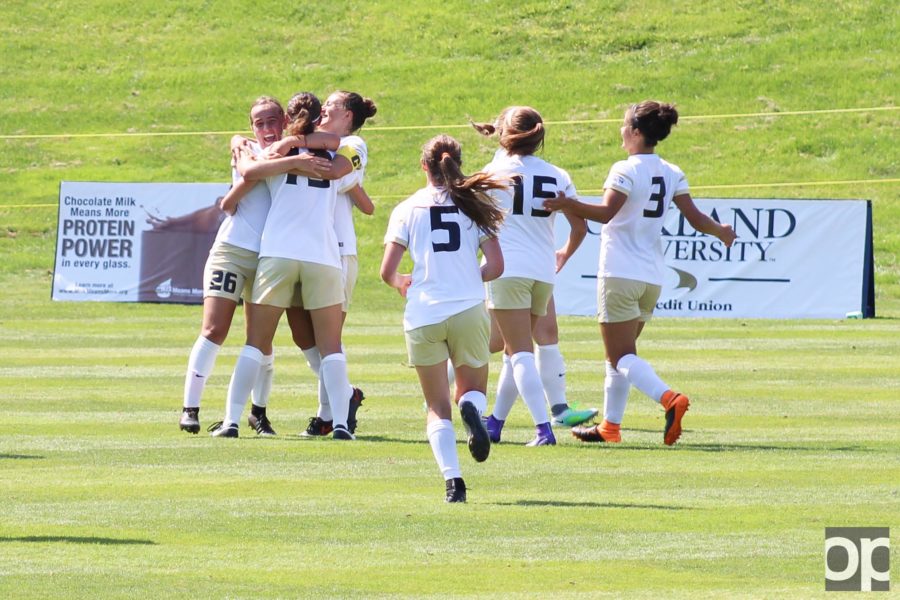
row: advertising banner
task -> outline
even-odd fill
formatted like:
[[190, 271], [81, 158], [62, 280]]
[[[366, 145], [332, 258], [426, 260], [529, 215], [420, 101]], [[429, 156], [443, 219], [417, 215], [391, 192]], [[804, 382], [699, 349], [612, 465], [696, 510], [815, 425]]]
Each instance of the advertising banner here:
[[[716, 220], [733, 225], [738, 238], [730, 249], [715, 238], [693, 230], [674, 205], [667, 213], [661, 240], [667, 267], [667, 278], [654, 314], [660, 316], [732, 318], [836, 318], [874, 316], [874, 295], [871, 214], [871, 202], [861, 200], [694, 199], [699, 209]], [[596, 315], [596, 282], [602, 224], [590, 222], [588, 236], [558, 276], [554, 295], [558, 314]], [[568, 234], [568, 224], [563, 217], [555, 220], [557, 248], [563, 244]], [[582, 201], [600, 203], [600, 198], [582, 197]]]
[[227, 183], [129, 183], [61, 182], [55, 266], [52, 291], [52, 300], [71, 301], [158, 302], [167, 303], [202, 303], [202, 272], [208, 253], [224, 215], [216, 206], [217, 200], [228, 191]]

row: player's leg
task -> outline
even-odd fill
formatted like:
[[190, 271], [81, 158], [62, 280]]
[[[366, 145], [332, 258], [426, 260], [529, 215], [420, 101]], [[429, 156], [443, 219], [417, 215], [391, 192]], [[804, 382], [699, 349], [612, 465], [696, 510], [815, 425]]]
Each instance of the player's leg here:
[[491, 439], [482, 417], [487, 408], [486, 392], [490, 354], [489, 345], [490, 320], [484, 304], [481, 303], [448, 319], [447, 336], [448, 351], [456, 374], [456, 385], [455, 400], [467, 432], [467, 441], [470, 453], [477, 462], [482, 462], [488, 458], [490, 451]]
[[553, 296], [548, 301], [546, 314], [536, 318], [533, 335], [536, 346], [536, 362], [554, 423], [560, 425], [575, 426], [594, 418], [599, 411], [595, 409], [577, 409], [569, 406], [566, 394], [566, 372], [565, 363], [559, 347], [559, 332]]
[[663, 441], [668, 445], [674, 444], [682, 432], [681, 420], [690, 403], [687, 397], [672, 390], [656, 373], [652, 366], [637, 355], [636, 341], [646, 323], [652, 316], [652, 312], [660, 293], [660, 287], [634, 281], [610, 278], [602, 279], [599, 285], [604, 288], [605, 306], [599, 307], [606, 315], [605, 320], [601, 313], [600, 326], [608, 361], [635, 387], [653, 400], [661, 404], [666, 411], [666, 423]]
[[225, 298], [206, 296], [203, 305], [203, 319], [200, 333], [192, 348], [189, 358], [185, 380], [183, 396], [183, 409], [179, 424], [180, 429], [195, 434], [200, 431], [199, 411], [202, 394], [209, 376], [212, 372], [218, 353], [229, 331], [236, 305], [235, 301]]
[[446, 322], [413, 329], [406, 332], [405, 337], [410, 364], [415, 366], [426, 405], [426, 434], [435, 459], [445, 481], [446, 502], [466, 502], [466, 488], [461, 473], [456, 445], [456, 437], [452, 422], [452, 408], [449, 392], [449, 382], [446, 375], [449, 352], [446, 342]]
[[[514, 377], [509, 355], [503, 352], [501, 368], [499, 372], [494, 407], [487, 419], [486, 424], [492, 443], [500, 442], [503, 426], [519, 394]], [[491, 353], [504, 351], [504, 341], [496, 320], [491, 313], [491, 327], [489, 349]]]

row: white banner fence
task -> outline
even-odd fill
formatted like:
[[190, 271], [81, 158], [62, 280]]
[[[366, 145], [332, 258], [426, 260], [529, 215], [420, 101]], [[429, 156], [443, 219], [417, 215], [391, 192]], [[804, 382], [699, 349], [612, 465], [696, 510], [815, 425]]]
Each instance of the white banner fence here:
[[[713, 237], [694, 231], [674, 205], [667, 213], [662, 239], [667, 275], [655, 314], [659, 316], [732, 318], [822, 318], [871, 317], [875, 316], [874, 297], [871, 202], [863, 200], [694, 199], [700, 210], [734, 227], [739, 238], [730, 249]], [[558, 314], [596, 315], [596, 282], [602, 224], [591, 222], [586, 239], [558, 276], [554, 294]], [[569, 228], [565, 219], [557, 218], [555, 223], [557, 246], [564, 244]], [[599, 197], [582, 197], [583, 201], [599, 203]]]
[[[861, 200], [695, 199], [699, 208], [716, 219], [733, 225], [739, 238], [729, 250], [716, 239], [694, 231], [674, 207], [667, 213], [662, 240], [668, 274], [655, 314], [659, 316], [734, 318], [838, 318], [875, 315], [872, 243], [872, 202]], [[215, 202], [229, 189], [226, 183], [133, 183], [61, 182], [56, 257], [52, 293], [53, 300], [185, 303], [202, 303], [202, 274], [207, 255], [223, 217]], [[554, 293], [558, 314], [591, 315], [596, 314], [596, 278], [602, 225], [590, 222], [588, 237], [558, 276]], [[569, 232], [566, 219], [556, 218], [557, 244], [561, 246]], [[599, 202], [599, 197], [583, 197], [584, 201]]]

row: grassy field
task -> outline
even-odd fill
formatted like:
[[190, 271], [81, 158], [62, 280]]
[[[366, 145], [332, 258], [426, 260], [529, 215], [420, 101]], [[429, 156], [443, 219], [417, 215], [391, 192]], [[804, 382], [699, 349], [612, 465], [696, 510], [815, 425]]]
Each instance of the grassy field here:
[[[896, 96], [898, 12], [892, 2], [460, 2], [339, 2], [315, 7], [278, 3], [12, 2], [0, 7], [0, 387], [0, 598], [185, 597], [782, 598], [824, 596], [824, 527], [892, 526], [894, 589], [900, 584], [900, 410], [900, 207]], [[581, 193], [598, 193], [610, 164], [620, 158], [617, 122], [624, 107], [647, 96], [677, 102], [684, 119], [659, 151], [684, 169], [698, 197], [871, 198], [875, 217], [876, 319], [860, 321], [655, 320], [642, 339], [641, 352], [666, 380], [693, 398], [682, 443], [664, 448], [660, 409], [634, 392], [619, 447], [587, 446], [562, 435], [557, 448], [525, 449], [532, 428], [521, 404], [488, 462], [475, 465], [460, 445], [463, 473], [471, 489], [466, 506], [448, 506], [425, 436], [418, 384], [405, 362], [398, 296], [377, 280], [381, 238], [391, 206], [423, 184], [417, 162], [420, 145], [440, 130], [459, 137], [471, 170], [486, 162], [494, 148], [466, 127], [468, 117], [487, 121], [508, 104], [533, 104], [549, 122], [545, 157], [570, 171]], [[363, 131], [371, 151], [366, 186], [379, 204], [374, 218], [358, 220], [362, 271], [345, 337], [353, 381], [367, 392], [357, 443], [305, 440], [297, 435], [314, 409], [314, 381], [284, 331], [276, 338], [276, 381], [271, 412], [278, 439], [217, 440], [177, 432], [184, 367], [201, 319], [198, 307], [50, 302], [59, 181], [225, 181], [227, 138], [246, 129], [246, 107], [261, 93], [285, 97], [302, 88], [325, 94], [337, 88], [355, 89], [378, 102], [379, 114]], [[602, 406], [601, 345], [592, 319], [562, 318], [570, 397], [583, 406]], [[238, 317], [207, 388], [201, 415], [204, 425], [220, 418], [244, 320]]]

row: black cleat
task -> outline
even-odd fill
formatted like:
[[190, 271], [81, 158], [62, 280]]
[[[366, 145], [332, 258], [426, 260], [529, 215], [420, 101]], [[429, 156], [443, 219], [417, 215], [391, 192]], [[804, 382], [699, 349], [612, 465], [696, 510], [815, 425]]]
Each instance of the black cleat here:
[[332, 435], [333, 439], [338, 440], [356, 440], [355, 436], [342, 425], [338, 425], [338, 426], [334, 428]]
[[266, 415], [256, 416], [251, 414], [248, 418], [248, 423], [251, 428], [255, 430], [258, 435], [269, 436], [273, 436], [277, 435]]
[[199, 416], [198, 417], [199, 408], [192, 408], [184, 407], [179, 424], [180, 430], [195, 434], [199, 433], [200, 429]]
[[357, 411], [365, 398], [365, 396], [361, 389], [353, 387], [353, 392], [350, 399], [348, 413], [347, 423], [349, 432], [355, 434], [357, 426], [357, 419], [356, 417]]
[[212, 437], [239, 438], [239, 429], [237, 424], [228, 424], [227, 426], [221, 421], [211, 424], [207, 430]]
[[304, 437], [319, 437], [329, 435], [333, 430], [333, 421], [326, 421], [317, 416], [309, 419], [308, 427], [300, 435]]
[[446, 493], [445, 502], [450, 503], [466, 503], [466, 486], [464, 480], [461, 478], [454, 478], [452, 479], [446, 480]]
[[491, 442], [490, 437], [485, 425], [480, 416], [476, 407], [470, 402], [464, 402], [460, 407], [461, 416], [468, 434], [468, 446], [471, 456], [478, 462], [483, 462], [489, 457]]

